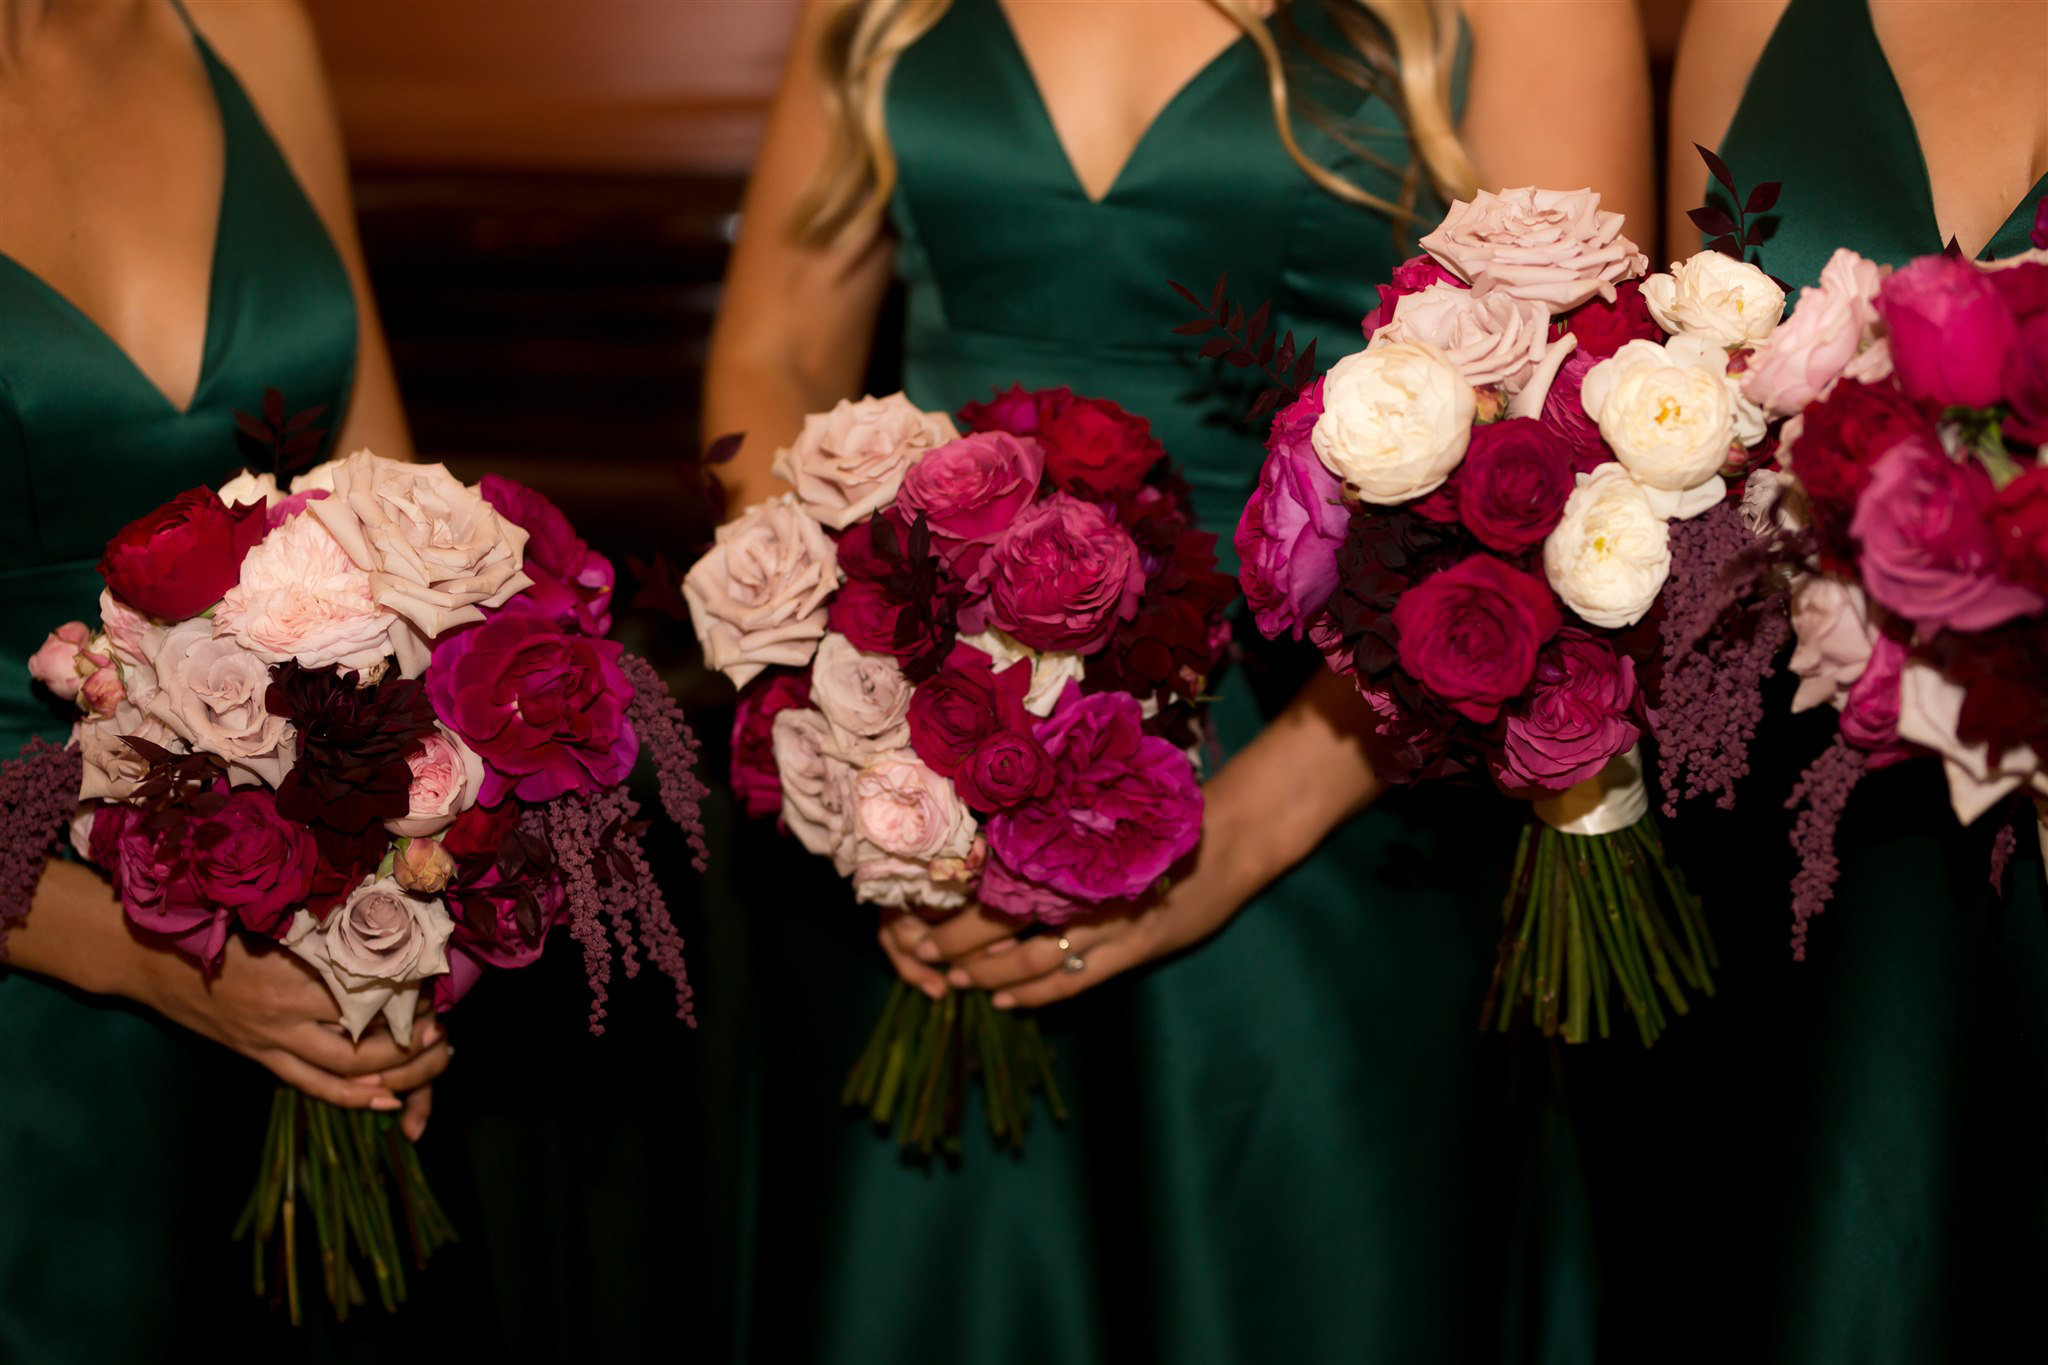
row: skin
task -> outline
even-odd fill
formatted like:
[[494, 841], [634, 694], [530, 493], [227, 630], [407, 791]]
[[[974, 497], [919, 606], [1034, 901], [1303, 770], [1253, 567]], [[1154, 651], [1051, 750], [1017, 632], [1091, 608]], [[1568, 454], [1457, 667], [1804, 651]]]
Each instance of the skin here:
[[[2048, 7], [2035, 0], [1870, 0], [1871, 18], [1916, 129], [1931, 181], [1936, 219], [1943, 239], [1954, 237], [1966, 254], [1977, 255], [2048, 167], [2048, 100], [2041, 95], [2041, 72], [2048, 69]], [[1667, 255], [1674, 260], [1698, 250], [1700, 241], [1683, 214], [1701, 201], [1704, 176], [1692, 143], [1716, 148], [1727, 132], [1755, 66], [1786, 7], [1787, 0], [1695, 0], [1687, 16], [1672, 80], [1667, 196]], [[1986, 52], [2001, 54], [1998, 61], [1983, 60]]]
[[[95, 320], [175, 407], [186, 408], [199, 381], [224, 159], [220, 109], [192, 38], [167, 0], [0, 0], [0, 248]], [[135, 935], [104, 879], [81, 865], [52, 860], [23, 923], [9, 935], [7, 966], [52, 977], [90, 993], [126, 997], [262, 1064], [281, 1079], [338, 1106], [404, 1111], [404, 1131], [417, 1140], [431, 1111], [431, 1081], [453, 1053], [437, 1020], [424, 1018], [409, 1051], [379, 1028], [352, 1044], [324, 983], [291, 953], [233, 941], [218, 972], [209, 979], [184, 959]], [[413, 450], [361, 258], [343, 153], [309, 19], [290, 0], [187, 0], [193, 21], [237, 75], [334, 240], [353, 283], [360, 322], [356, 383], [336, 448], [346, 451], [368, 446], [391, 458], [411, 459]]]
[[[880, 944], [903, 979], [937, 997], [951, 984], [992, 988], [999, 1008], [1048, 1004], [1202, 941], [1383, 790], [1370, 757], [1366, 708], [1345, 680], [1324, 672], [1205, 785], [1204, 841], [1171, 890], [1139, 913], [1069, 929], [1066, 938], [1087, 963], [1085, 972], [1065, 973], [1056, 935], [1018, 938], [1013, 924], [971, 908], [935, 926], [909, 915], [883, 923]], [[796, 434], [806, 414], [858, 393], [878, 310], [893, 269], [893, 243], [882, 227], [822, 250], [798, 245], [783, 228], [828, 146], [821, 86], [811, 59], [830, 3], [813, 0], [804, 13], [747, 198], [708, 365], [705, 432], [747, 432], [740, 456], [723, 469], [736, 511], [785, 490], [769, 469], [773, 451]], [[1648, 76], [1636, 11], [1628, 0], [1482, 0], [1464, 9], [1473, 39], [1471, 90], [1461, 135], [1486, 187], [1593, 185], [1635, 224], [1639, 240], [1654, 240]], [[1006, 10], [1079, 182], [1094, 195], [1105, 191], [1151, 121], [1186, 81], [1239, 34], [1228, 18], [1200, 0], [1005, 0]], [[1553, 75], [1562, 69], [1576, 74], [1562, 91]]]

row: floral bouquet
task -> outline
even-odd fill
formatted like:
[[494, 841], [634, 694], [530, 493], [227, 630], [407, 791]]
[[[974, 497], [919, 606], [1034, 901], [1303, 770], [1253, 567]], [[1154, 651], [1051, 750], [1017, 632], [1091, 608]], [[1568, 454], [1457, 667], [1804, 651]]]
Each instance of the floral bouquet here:
[[[1721, 606], [1789, 603], [1796, 710], [1833, 705], [1839, 721], [1829, 747], [1807, 767], [1788, 802], [1797, 812], [1792, 838], [1801, 862], [1793, 887], [1793, 952], [1802, 957], [1810, 920], [1831, 898], [1837, 871], [1833, 834], [1861, 775], [1916, 756], [1939, 755], [1957, 820], [1973, 823], [2016, 791], [2048, 799], [2048, 507], [2048, 249], [1981, 266], [1954, 254], [1924, 257], [1891, 272], [1845, 249], [1836, 252], [1789, 319], [1755, 337], [1742, 379], [1745, 394], [1784, 421], [1774, 465], [1750, 473], [1742, 504], [1755, 540], [1730, 547]], [[2008, 824], [1994, 846], [1993, 882], [2000, 882], [2015, 839]], [[2037, 214], [2034, 243], [2048, 248], [2048, 200]]]
[[[1515, 861], [1502, 945], [1482, 1021], [1504, 1028], [1525, 1010], [1546, 1033], [1577, 1042], [1610, 1032], [1609, 992], [1616, 991], [1647, 1045], [1694, 992], [1712, 994], [1713, 946], [1695, 900], [1665, 854], [1650, 807], [1638, 741], [1650, 720], [1708, 712], [1713, 673], [1664, 658], [1659, 636], [1699, 593], [1696, 546], [1741, 526], [1729, 490], [1767, 434], [1761, 409], [1740, 390], [1737, 360], [1782, 296], [1759, 271], [1707, 253], [1655, 275], [1596, 193], [1524, 189], [1457, 202], [1362, 322], [1369, 344], [1300, 388], [1273, 420], [1262, 477], [1236, 531], [1244, 591], [1264, 634], [1310, 639], [1336, 671], [1353, 680], [1376, 714], [1383, 776], [1392, 781], [1483, 776], [1533, 812]], [[1257, 336], [1229, 342], [1257, 359]], [[1216, 299], [1209, 320], [1236, 329]]]
[[[1235, 589], [1214, 567], [1214, 538], [1193, 530], [1185, 494], [1144, 421], [1103, 400], [1016, 388], [959, 413], [965, 436], [946, 415], [919, 411], [900, 394], [845, 403], [812, 418], [774, 466], [795, 491], [749, 508], [688, 572], [682, 588], [707, 659], [741, 687], [733, 744], [733, 785], [751, 813], [774, 814], [809, 851], [830, 858], [861, 901], [937, 918], [975, 902], [1022, 922], [1056, 928], [1080, 916], [1117, 912], [1150, 893], [1199, 840], [1202, 809], [1195, 754], [1202, 685], [1226, 646], [1223, 612]], [[898, 982], [845, 1096], [886, 1126], [896, 1114], [905, 1148], [958, 1150], [964, 1083], [978, 1073], [996, 1139], [1018, 1144], [1037, 1088], [1062, 1112], [1036, 1023], [994, 1010], [985, 991], [950, 994], [935, 1002]]]
[[[693, 738], [652, 667], [607, 641], [613, 572], [544, 497], [495, 475], [467, 487], [441, 467], [396, 463], [363, 451], [315, 469], [281, 490], [273, 476], [244, 474], [217, 492], [194, 488], [124, 528], [105, 549], [99, 623], [61, 625], [31, 659], [31, 674], [81, 711], [67, 749], [36, 742], [7, 773], [4, 795], [17, 827], [53, 836], [15, 840], [7, 885], [22, 906], [65, 820], [78, 853], [108, 873], [133, 926], [212, 971], [233, 933], [280, 944], [321, 975], [352, 1037], [379, 1023], [409, 1047], [419, 1012], [451, 1007], [485, 970], [534, 962], [551, 927], [566, 922], [583, 949], [594, 995], [590, 1028], [601, 1033], [614, 941], [630, 977], [644, 955], [674, 981], [680, 1015], [691, 1012], [681, 943], [643, 857], [627, 779], [643, 747], [656, 758], [664, 807], [703, 856]], [[452, 1233], [390, 1115], [339, 1108], [282, 1086], [239, 1235], [252, 1232], [257, 1291], [277, 1260], [294, 1321], [299, 1317], [297, 1225], [313, 1223], [327, 1296], [339, 1314], [364, 1301], [366, 1278], [387, 1310], [405, 1297], [402, 1248], [419, 1263]]]

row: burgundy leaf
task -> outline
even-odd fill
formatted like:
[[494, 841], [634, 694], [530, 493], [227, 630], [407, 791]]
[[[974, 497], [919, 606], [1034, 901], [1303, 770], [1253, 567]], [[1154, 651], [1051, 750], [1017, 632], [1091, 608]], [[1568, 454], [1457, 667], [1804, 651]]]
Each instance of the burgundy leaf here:
[[720, 435], [707, 444], [701, 457], [701, 463], [708, 466], [714, 466], [728, 462], [736, 456], [744, 440], [744, 433], [732, 432]]
[[1225, 302], [1227, 283], [1227, 271], [1220, 274], [1213, 291], [1209, 305], [1209, 311], [1211, 315], [1220, 316]]
[[1270, 300], [1260, 303], [1246, 324], [1249, 341], [1254, 344], [1263, 337], [1268, 319]]
[[271, 428], [282, 427], [286, 417], [285, 403], [281, 391], [273, 387], [265, 390], [263, 409], [264, 418]]
[[1697, 143], [1693, 143], [1695, 148], [1715, 179], [1727, 190], [1731, 197], [1736, 196], [1737, 192], [1733, 176], [1724, 161], [1713, 151]]
[[1215, 325], [1212, 320], [1205, 318], [1200, 318], [1175, 326], [1172, 330], [1175, 334], [1185, 336], [1193, 336], [1200, 335], [1209, 330]]
[[1201, 347], [1199, 354], [1203, 359], [1213, 359], [1223, 356], [1232, 350], [1233, 343], [1228, 336], [1213, 337]]
[[1715, 205], [1708, 205], [1688, 210], [1687, 217], [1702, 233], [1712, 236], [1732, 234], [1737, 230], [1737, 223], [1726, 211]]
[[1169, 286], [1185, 300], [1190, 304], [1199, 308], [1201, 304], [1199, 298], [1189, 289], [1177, 281], [1169, 279]]

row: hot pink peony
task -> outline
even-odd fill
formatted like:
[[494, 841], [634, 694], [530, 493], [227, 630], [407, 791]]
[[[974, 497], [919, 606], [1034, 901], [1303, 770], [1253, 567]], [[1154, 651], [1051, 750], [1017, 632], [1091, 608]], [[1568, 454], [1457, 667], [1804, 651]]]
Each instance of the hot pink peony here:
[[1522, 795], [1555, 794], [1598, 775], [1610, 760], [1636, 744], [1641, 735], [1634, 718], [1638, 695], [1633, 660], [1618, 654], [1603, 640], [1575, 627], [1562, 631], [1539, 655], [1529, 698], [1508, 713], [1494, 774], [1504, 788]]
[[1982, 631], [2043, 608], [2042, 596], [2001, 576], [1999, 547], [1991, 516], [1996, 493], [1989, 477], [1978, 464], [1951, 459], [1931, 437], [1916, 435], [1900, 441], [1874, 463], [1849, 530], [1861, 543], [1860, 569], [1870, 597], [1926, 630]]
[[1259, 482], [1241, 517], [1233, 542], [1240, 557], [1240, 582], [1260, 630], [1271, 639], [1287, 633], [1298, 639], [1337, 588], [1337, 559], [1350, 521], [1339, 481], [1325, 467], [1311, 444], [1311, 434], [1322, 409], [1322, 380], [1320, 376], [1274, 417]]

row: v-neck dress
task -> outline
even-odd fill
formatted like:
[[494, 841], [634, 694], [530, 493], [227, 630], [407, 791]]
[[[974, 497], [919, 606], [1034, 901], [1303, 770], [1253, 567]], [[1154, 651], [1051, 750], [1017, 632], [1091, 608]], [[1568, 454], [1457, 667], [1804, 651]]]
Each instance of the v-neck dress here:
[[[964, 1163], [924, 1171], [859, 1122], [827, 1117], [848, 1064], [888, 989], [869, 910], [822, 883], [808, 915], [789, 903], [757, 911], [775, 973], [793, 992], [764, 1070], [771, 1093], [755, 1207], [749, 1358], [836, 1362], [1030, 1362], [1469, 1361], [1489, 1358], [1528, 1321], [1503, 1307], [1514, 1294], [1579, 1303], [1576, 1256], [1547, 1257], [1510, 1289], [1513, 1127], [1500, 1042], [1474, 1028], [1497, 933], [1514, 813], [1485, 798], [1414, 788], [1389, 794], [1197, 948], [1042, 1012], [1073, 1102], [1068, 1124], [1035, 1123], [1021, 1160], [990, 1149], [975, 1102]], [[1198, 73], [1159, 114], [1101, 201], [1083, 193], [997, 0], [959, 0], [899, 58], [887, 90], [887, 128], [901, 171], [892, 211], [905, 311], [905, 388], [920, 407], [950, 411], [1008, 385], [1059, 386], [1114, 400], [1150, 420], [1232, 572], [1231, 535], [1263, 460], [1263, 430], [1240, 420], [1256, 389], [1171, 331], [1189, 315], [1168, 279], [1206, 290], [1222, 271], [1247, 307], [1271, 298], [1276, 321], [1328, 361], [1363, 346], [1359, 321], [1405, 251], [1388, 219], [1320, 190], [1283, 150], [1257, 50], [1240, 40]], [[1309, 154], [1387, 199], [1399, 199], [1407, 147], [1394, 111], [1314, 65], [1277, 22], [1302, 103], [1334, 114], [1392, 166], [1369, 165], [1304, 118], [1296, 126]], [[1267, 644], [1246, 626], [1213, 712], [1224, 753], [1242, 748], [1322, 664], [1310, 648]], [[1289, 17], [1325, 50], [1348, 50], [1321, 3], [1295, 3]], [[834, 925], [840, 937], [830, 972], [813, 966]]]
[[[1938, 761], [1921, 758], [1865, 777], [1840, 827], [1837, 896], [1811, 927], [1805, 962], [1791, 961], [1786, 797], [1800, 769], [1827, 744], [1834, 714], [1789, 715], [1790, 677], [1775, 679], [1737, 812], [1686, 809], [1680, 832], [1706, 887], [1725, 960], [1718, 997], [1609, 1097], [1616, 1112], [1671, 1140], [1591, 1169], [1615, 1178], [1601, 1211], [1617, 1358], [1833, 1365], [2048, 1359], [2048, 946], [2038, 845], [2023, 826], [2002, 896], [1988, 884], [1994, 817], [1957, 829]], [[1762, 249], [1762, 265], [1794, 286], [1810, 286], [1838, 245], [1893, 267], [1943, 249], [1917, 133], [1863, 0], [1792, 0], [1754, 70], [1720, 152], [1741, 186], [1781, 180], [1776, 229]], [[2023, 252], [2044, 180], [2011, 213], [1983, 254], [1994, 258]], [[1653, 1185], [1665, 1194], [1645, 1202], [1632, 1193]], [[1673, 1253], [1643, 1254], [1655, 1237]]]
[[[223, 119], [225, 162], [201, 378], [189, 408], [180, 412], [99, 327], [21, 265], [0, 255], [0, 750], [11, 755], [33, 734], [61, 743], [70, 719], [30, 682], [24, 663], [50, 629], [69, 619], [95, 620], [100, 582], [93, 567], [107, 539], [125, 523], [187, 488], [226, 479], [242, 464], [233, 413], [260, 411], [266, 388], [277, 387], [294, 409], [324, 404], [330, 429], [345, 411], [356, 361], [357, 317], [349, 280], [331, 240], [235, 78], [201, 40], [198, 46]], [[147, 1012], [0, 966], [0, 1360], [38, 1363], [163, 1360], [244, 1340], [239, 1328], [266, 1313], [249, 1290], [247, 1252], [227, 1237], [254, 1163], [270, 1086], [256, 1066]]]

